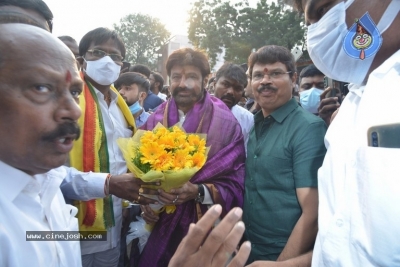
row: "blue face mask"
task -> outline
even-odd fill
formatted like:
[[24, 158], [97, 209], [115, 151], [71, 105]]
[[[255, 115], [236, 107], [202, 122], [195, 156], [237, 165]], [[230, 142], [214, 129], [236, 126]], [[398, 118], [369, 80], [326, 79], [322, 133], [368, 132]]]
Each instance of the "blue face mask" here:
[[129, 107], [130, 110], [132, 114], [135, 114], [141, 110], [142, 110], [142, 108], [140, 104], [139, 105], [139, 101], [136, 101], [135, 103], [130, 106]]
[[323, 90], [316, 88], [311, 88], [311, 89], [304, 91], [300, 92], [300, 102], [303, 108], [308, 111], [314, 114], [318, 114], [318, 108], [320, 100], [320, 95], [322, 94]]

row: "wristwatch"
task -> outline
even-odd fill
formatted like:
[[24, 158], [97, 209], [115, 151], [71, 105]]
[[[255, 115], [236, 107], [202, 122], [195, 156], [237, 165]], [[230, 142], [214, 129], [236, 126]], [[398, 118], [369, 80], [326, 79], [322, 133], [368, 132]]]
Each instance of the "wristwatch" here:
[[195, 200], [196, 202], [201, 203], [204, 201], [205, 192], [204, 185], [202, 184], [198, 184], [198, 194]]

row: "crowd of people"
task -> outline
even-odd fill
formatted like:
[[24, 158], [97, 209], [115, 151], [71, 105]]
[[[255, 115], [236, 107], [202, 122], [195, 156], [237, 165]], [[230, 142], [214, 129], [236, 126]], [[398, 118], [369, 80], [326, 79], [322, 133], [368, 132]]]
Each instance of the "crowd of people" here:
[[[400, 82], [399, 51], [400, 0], [359, 0], [333, 1], [293, 0], [290, 4], [304, 15], [308, 27], [307, 38], [308, 51], [314, 63], [298, 71], [294, 57], [288, 48], [268, 44], [251, 53], [246, 64], [225, 63], [213, 74], [205, 52], [191, 48], [180, 48], [169, 55], [166, 65], [168, 81], [145, 65], [124, 62], [127, 47], [115, 31], [100, 27], [90, 31], [77, 43], [71, 36], [52, 36], [52, 12], [42, 0], [0, 0], [0, 122], [0, 168], [2, 172], [0, 202], [0, 266], [138, 266], [142, 267], [185, 266], [278, 266], [400, 266], [399, 224], [400, 214], [395, 205], [400, 199], [397, 189], [398, 176], [395, 167], [400, 155], [400, 148], [392, 141], [382, 148], [369, 141], [370, 128], [390, 124], [400, 126], [400, 112], [395, 102], [400, 93], [396, 85]], [[159, 188], [161, 181], [144, 182], [128, 170], [126, 160], [117, 143], [118, 138], [131, 138], [139, 129], [152, 131], [159, 123], [168, 128], [177, 125], [188, 133], [207, 134], [208, 155], [204, 166], [184, 185], [167, 192]], [[127, 236], [135, 230], [129, 225], [140, 218], [154, 226], [141, 250], [138, 238], [127, 243]], [[27, 232], [40, 233], [82, 233], [80, 240], [31, 240]], [[350, 83], [345, 97], [339, 89], [326, 87], [326, 77]], [[155, 212], [149, 204], [176, 205], [175, 212]], [[103, 233], [105, 240], [87, 240], [88, 233]]]

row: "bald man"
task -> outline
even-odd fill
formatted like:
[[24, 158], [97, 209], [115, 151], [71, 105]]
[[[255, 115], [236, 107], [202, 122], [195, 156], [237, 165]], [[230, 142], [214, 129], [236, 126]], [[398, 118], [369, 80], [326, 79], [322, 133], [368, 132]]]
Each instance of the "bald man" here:
[[0, 187], [3, 191], [0, 195], [0, 211], [1, 217], [0, 238], [2, 246], [0, 253], [0, 266], [81, 266], [79, 241], [47, 240], [41, 242], [30, 240], [27, 231], [42, 231], [42, 239], [48, 237], [49, 231], [78, 231], [78, 223], [75, 217], [77, 211], [75, 207], [66, 204], [59, 187], [66, 173], [65, 168], [59, 168], [66, 160], [75, 140], [79, 137], [80, 131], [76, 122], [81, 114], [77, 101], [82, 89], [82, 84], [73, 55], [65, 45], [46, 31], [26, 24], [2, 24], [0, 28], [0, 48], [0, 92], [2, 96], [0, 100], [0, 174]]

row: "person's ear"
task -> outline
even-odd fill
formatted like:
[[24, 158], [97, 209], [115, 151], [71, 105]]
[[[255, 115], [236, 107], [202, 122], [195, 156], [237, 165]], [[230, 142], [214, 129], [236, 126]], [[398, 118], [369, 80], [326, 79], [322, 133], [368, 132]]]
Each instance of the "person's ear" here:
[[80, 56], [76, 58], [77, 62], [79, 62], [79, 63], [82, 68], [84, 61], [84, 60], [82, 56]]
[[297, 72], [295, 72], [292, 77], [291, 79], [294, 86], [295, 83], [296, 85], [297, 77]]
[[147, 93], [145, 92], [140, 92], [139, 95], [139, 101], [146, 99], [147, 95]]

